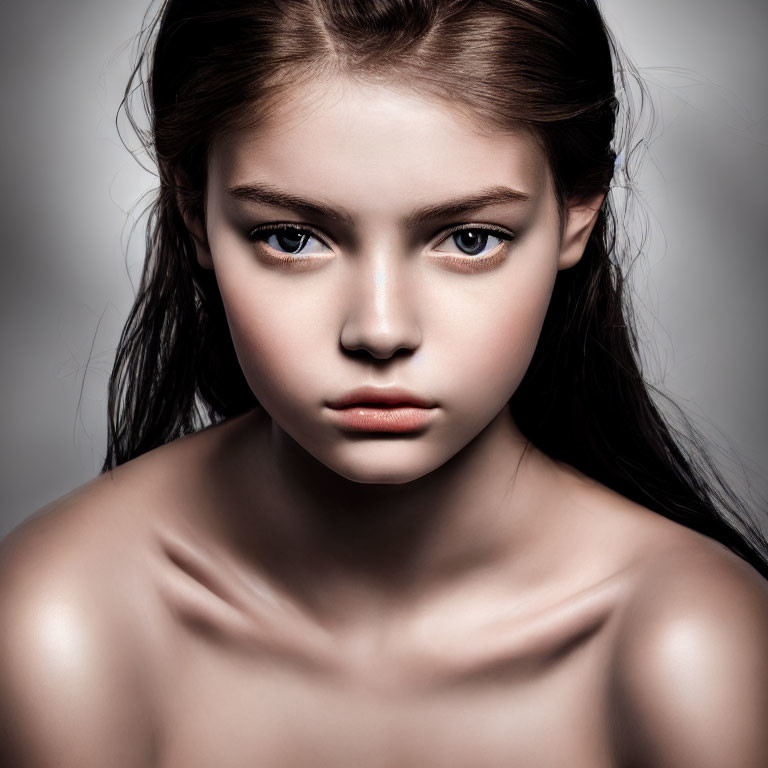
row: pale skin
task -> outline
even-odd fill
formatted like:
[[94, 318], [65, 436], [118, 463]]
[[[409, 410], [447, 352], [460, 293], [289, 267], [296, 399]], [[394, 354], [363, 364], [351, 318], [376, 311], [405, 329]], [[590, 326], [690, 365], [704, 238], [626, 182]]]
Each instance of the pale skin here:
[[[629, 501], [529, 445], [504, 408], [530, 362], [557, 272], [579, 261], [602, 199], [570, 200], [560, 218], [545, 157], [528, 133], [492, 131], [441, 103], [392, 87], [339, 81], [309, 84], [290, 93], [262, 127], [220, 137], [211, 149], [204, 221], [186, 214], [201, 265], [215, 271], [241, 366], [262, 408], [145, 454], [48, 506], [2, 542], [0, 557], [0, 763], [32, 768], [378, 766], [759, 768], [768, 756], [768, 590], [763, 578], [725, 547]], [[429, 429], [415, 436], [350, 435], [332, 421], [324, 402], [363, 384], [403, 386], [439, 402]], [[406, 225], [413, 211], [500, 187], [517, 190], [518, 198]], [[348, 220], [245, 200], [243, 188], [258, 183], [348, 213]], [[254, 243], [247, 235], [256, 226], [278, 223], [300, 224], [315, 237], [288, 268], [275, 236]], [[491, 236], [482, 255], [465, 255], [449, 231], [460, 224], [515, 235], [509, 242]]]

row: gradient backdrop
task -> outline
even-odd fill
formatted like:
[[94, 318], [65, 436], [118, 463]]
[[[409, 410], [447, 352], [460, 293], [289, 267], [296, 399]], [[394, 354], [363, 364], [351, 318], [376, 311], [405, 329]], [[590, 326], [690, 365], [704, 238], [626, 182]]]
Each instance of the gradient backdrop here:
[[[31, 0], [0, 5], [0, 91], [2, 95], [0, 332], [2, 433], [0, 447], [0, 537], [36, 509], [96, 475], [105, 449], [105, 393], [117, 338], [130, 306], [142, 259], [142, 220], [129, 244], [127, 237], [141, 207], [131, 208], [154, 182], [121, 145], [113, 122], [129, 70], [131, 43], [145, 11], [145, 0]], [[617, 37], [645, 76], [658, 109], [658, 121], [639, 180], [649, 224], [649, 242], [633, 273], [649, 378], [674, 394], [712, 439], [739, 454], [758, 488], [768, 473], [768, 408], [766, 404], [768, 241], [767, 57], [768, 5], [755, 0], [603, 0], [604, 12]]]

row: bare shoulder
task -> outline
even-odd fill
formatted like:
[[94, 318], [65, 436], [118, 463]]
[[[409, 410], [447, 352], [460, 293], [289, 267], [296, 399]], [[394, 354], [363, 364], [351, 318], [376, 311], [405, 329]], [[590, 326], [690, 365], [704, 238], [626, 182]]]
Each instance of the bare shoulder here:
[[130, 588], [128, 525], [120, 525], [119, 500], [110, 497], [108, 480], [100, 478], [38, 512], [0, 541], [0, 764], [20, 766], [150, 766], [152, 742], [142, 664], [142, 640], [137, 629], [141, 624], [135, 610], [138, 596]]
[[156, 738], [155, 694], [152, 685], [159, 621], [152, 595], [153, 540], [148, 522], [165, 508], [174, 491], [172, 471], [175, 456], [189, 447], [169, 445], [102, 475], [34, 513], [0, 542], [0, 765], [29, 766], [113, 766], [117, 768], [152, 765]]
[[768, 604], [768, 580], [722, 544], [635, 503], [565, 465], [561, 465], [570, 552], [574, 552], [571, 573], [588, 573], [591, 580], [600, 584], [606, 573], [622, 585], [615, 608], [609, 666], [608, 706], [617, 765], [627, 768], [716, 768], [757, 768], [768, 765]]
[[768, 596], [768, 582], [746, 562], [713, 540], [692, 532], [681, 535], [669, 524], [675, 542], [644, 558], [630, 595], [622, 610], [613, 663], [612, 702], [617, 752], [622, 756], [621, 766], [645, 765], [706, 768], [727, 765], [736, 768], [759, 768], [768, 762]]
[[205, 497], [211, 456], [220, 450], [228, 429], [212, 428], [158, 448], [100, 476], [33, 514], [0, 542], [0, 765], [77, 767], [114, 766], [152, 766], [162, 718], [161, 694], [169, 644], [168, 621], [157, 588], [164, 574], [160, 535], [180, 524], [185, 514]]

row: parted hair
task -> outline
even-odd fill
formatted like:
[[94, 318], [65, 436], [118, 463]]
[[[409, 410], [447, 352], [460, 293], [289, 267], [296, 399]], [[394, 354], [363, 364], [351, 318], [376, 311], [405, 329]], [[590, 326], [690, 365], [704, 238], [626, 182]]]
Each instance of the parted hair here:
[[[624, 60], [594, 0], [168, 0], [149, 13], [137, 47], [138, 55], [122, 105], [157, 169], [159, 184], [147, 221], [146, 259], [134, 304], [120, 339], [109, 386], [108, 446], [102, 472], [158, 446], [259, 405], [243, 376], [234, 350], [214, 274], [198, 265], [192, 240], [182, 218], [182, 208], [203, 220], [208, 148], [218, 134], [247, 125], [256, 129], [290, 88], [312, 78], [336, 76], [397, 84], [450, 105], [493, 131], [527, 128], [546, 152], [561, 213], [568, 203], [613, 189], [618, 149], [629, 158], [629, 105], [617, 99], [633, 70]], [[626, 280], [631, 254], [621, 238], [623, 219], [611, 194], [607, 195], [581, 261], [559, 272], [533, 361], [509, 404], [519, 429], [542, 451], [573, 466], [634, 501], [725, 544], [768, 578], [768, 544], [748, 509], [723, 478], [698, 432], [679, 409], [661, 409], [658, 399], [667, 397], [645, 381]], [[133, 106], [137, 92], [148, 124], [140, 128]]]

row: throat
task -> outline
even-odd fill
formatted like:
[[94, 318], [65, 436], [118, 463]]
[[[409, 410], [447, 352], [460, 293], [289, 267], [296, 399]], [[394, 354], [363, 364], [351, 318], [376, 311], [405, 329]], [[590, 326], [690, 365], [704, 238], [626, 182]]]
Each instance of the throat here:
[[232, 550], [320, 618], [330, 609], [335, 617], [344, 605], [351, 617], [373, 605], [396, 610], [424, 595], [433, 595], [489, 573], [502, 573], [511, 585], [524, 582], [546, 554], [553, 530], [551, 496], [555, 466], [517, 432], [506, 414], [488, 426], [483, 435], [434, 470], [409, 483], [375, 484], [352, 482], [318, 461], [264, 415], [256, 413], [242, 423], [237, 445], [228, 447], [220, 508], [224, 516], [218, 523]]

